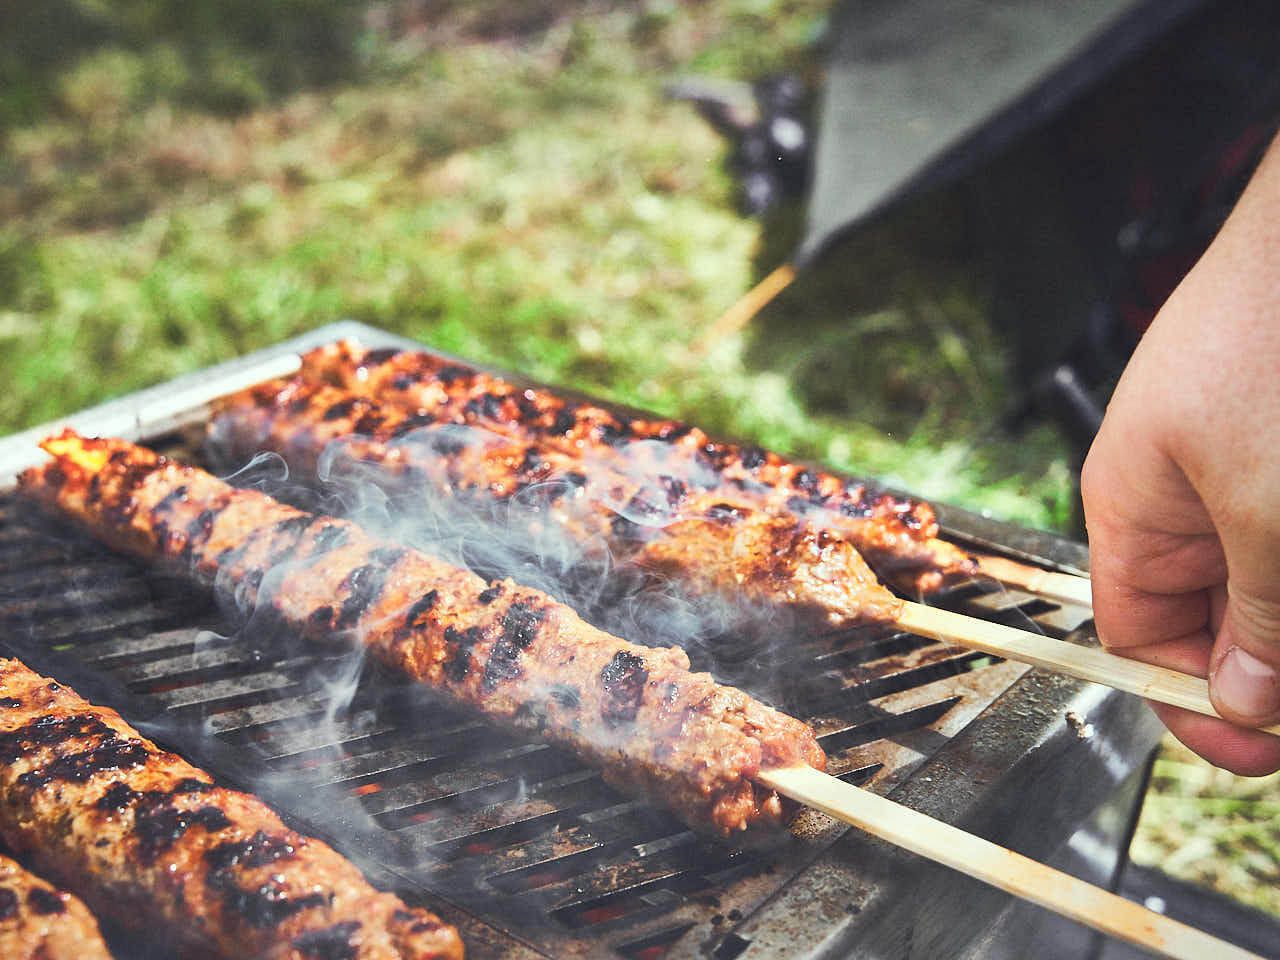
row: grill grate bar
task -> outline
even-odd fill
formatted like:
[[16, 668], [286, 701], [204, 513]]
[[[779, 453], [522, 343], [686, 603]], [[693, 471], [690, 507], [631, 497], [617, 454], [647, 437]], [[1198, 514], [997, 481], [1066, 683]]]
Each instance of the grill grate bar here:
[[[485, 767], [459, 766], [461, 758], [451, 757], [443, 760], [444, 770], [433, 774], [429, 765], [424, 764], [419, 776], [409, 781], [365, 797], [366, 808], [372, 816], [389, 818], [389, 822], [421, 822], [443, 805], [459, 802], [465, 796], [471, 801], [492, 802], [487, 798], [492, 794], [493, 800], [514, 798], [542, 778], [569, 772], [576, 765], [574, 760], [541, 744], [527, 744], [485, 759]], [[521, 762], [536, 755], [541, 762], [538, 769]]]
[[544, 828], [551, 829], [583, 810], [616, 800], [618, 795], [602, 781], [594, 770], [579, 768], [564, 775], [527, 786], [524, 792], [505, 800], [491, 803], [461, 806], [453, 810], [444, 809], [430, 822], [404, 825], [399, 834], [431, 849], [444, 859], [474, 843], [482, 848], [491, 842], [498, 846], [509, 836], [518, 837], [526, 832]]
[[169, 711], [195, 708], [210, 708], [213, 704], [238, 705], [275, 692], [302, 685], [299, 677], [273, 669], [241, 674], [231, 678], [207, 682], [185, 683], [162, 680], [137, 685], [131, 688], [134, 692], [149, 695]]
[[598, 851], [578, 855], [533, 870], [499, 884], [494, 877], [489, 882], [515, 903], [546, 914], [596, 904], [605, 898], [670, 884], [686, 876], [693, 880], [693, 886], [703, 884], [703, 873], [725, 869], [747, 853], [691, 841], [652, 856], [640, 857], [634, 847], [620, 847], [612, 855], [601, 858]]
[[205, 729], [210, 734], [235, 743], [236, 735], [246, 735], [248, 731], [273, 725], [300, 721], [304, 718], [324, 714], [330, 706], [330, 698], [322, 692], [311, 691], [306, 693], [284, 696], [264, 702], [237, 706], [225, 706], [204, 718]]
[[76, 654], [84, 663], [91, 663], [106, 669], [118, 669], [150, 659], [169, 656], [176, 651], [195, 647], [201, 634], [208, 632], [189, 627], [183, 627], [172, 630], [152, 632], [133, 637], [119, 637], [100, 639], [96, 646], [91, 640], [80, 644]]

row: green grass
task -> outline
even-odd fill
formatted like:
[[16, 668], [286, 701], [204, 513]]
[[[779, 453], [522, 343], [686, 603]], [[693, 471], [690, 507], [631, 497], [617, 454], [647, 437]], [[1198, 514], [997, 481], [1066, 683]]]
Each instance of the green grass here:
[[[416, 32], [354, 31], [354, 75], [328, 86], [294, 89], [260, 68], [257, 53], [237, 61], [229, 39], [186, 59], [190, 35], [145, 42], [139, 26], [117, 43], [82, 51], [48, 88], [40, 121], [8, 129], [0, 184], [0, 371], [14, 387], [0, 398], [0, 430], [28, 425], [343, 317], [360, 319], [474, 358], [704, 423], [707, 427], [1038, 526], [1062, 526], [1070, 516], [1070, 480], [1055, 437], [972, 439], [998, 419], [1007, 399], [1004, 352], [986, 324], [981, 287], [967, 264], [920, 247], [921, 230], [893, 228], [864, 252], [838, 251], [761, 319], [759, 327], [696, 359], [689, 344], [784, 252], [763, 244], [759, 225], [735, 214], [720, 141], [686, 106], [663, 98], [663, 82], [691, 70], [745, 77], [788, 65], [807, 70], [827, 4], [738, 1], [693, 6], [580, 4], [575, 17], [556, 4], [474, 4], [420, 13]], [[224, 87], [235, 76], [253, 108], [229, 115]], [[216, 89], [202, 103], [197, 79]]]
[[1136, 863], [1157, 867], [1177, 878], [1223, 892], [1261, 910], [1280, 915], [1280, 775], [1254, 779], [1236, 777], [1208, 765], [1171, 738], [1167, 738], [1153, 772], [1152, 789], [1147, 798], [1131, 852]]

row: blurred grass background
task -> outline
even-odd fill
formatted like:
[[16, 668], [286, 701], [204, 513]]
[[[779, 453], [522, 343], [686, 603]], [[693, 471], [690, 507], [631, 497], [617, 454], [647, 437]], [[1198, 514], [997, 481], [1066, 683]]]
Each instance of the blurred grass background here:
[[[746, 80], [787, 68], [814, 77], [830, 0], [703, 0], [696, 2], [341, 0], [54, 0], [0, 10], [0, 377], [0, 433], [10, 431], [253, 349], [338, 318], [353, 317], [476, 359], [643, 407], [1021, 523], [1064, 530], [1072, 517], [1073, 492], [1065, 445], [1047, 428], [1012, 438], [993, 428], [1011, 400], [1006, 350], [988, 322], [983, 277], [966, 242], [965, 224], [942, 201], [917, 206], [834, 250], [750, 330], [697, 358], [689, 346], [743, 291], [784, 257], [798, 233], [799, 211], [782, 211], [764, 226], [736, 214], [721, 140], [686, 106], [663, 97], [664, 83], [685, 73]], [[1175, 750], [1163, 757], [1134, 854], [1278, 913], [1280, 784], [1234, 780]]]

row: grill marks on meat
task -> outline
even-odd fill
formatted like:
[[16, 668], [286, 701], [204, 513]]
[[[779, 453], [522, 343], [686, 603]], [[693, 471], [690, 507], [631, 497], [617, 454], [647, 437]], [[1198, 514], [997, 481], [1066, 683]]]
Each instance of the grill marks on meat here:
[[81, 901], [65, 891], [61, 891], [26, 870], [14, 860], [0, 854], [0, 955], [9, 960], [110, 960], [110, 955], [99, 931], [96, 921]]
[[590, 552], [606, 545], [611, 557], [683, 583], [698, 593], [744, 597], [758, 605], [782, 605], [823, 626], [857, 621], [892, 621], [900, 604], [880, 583], [852, 544], [837, 533], [822, 532], [791, 515], [781, 516], [749, 505], [721, 490], [706, 492], [667, 474], [651, 485], [608, 464], [588, 465], [575, 456], [529, 441], [485, 434], [471, 442], [438, 442], [457, 439], [457, 427], [408, 439], [402, 425], [417, 415], [362, 399], [360, 410], [376, 413], [377, 428], [363, 435], [356, 420], [328, 413], [346, 405], [344, 389], [293, 380], [268, 383], [227, 401], [215, 417], [212, 432], [224, 454], [243, 459], [265, 448], [282, 454], [296, 472], [315, 475], [328, 445], [340, 442], [344, 455], [378, 467], [391, 494], [417, 498], [430, 491], [442, 496], [507, 501], [532, 490], [536, 504], [523, 497], [505, 519], [528, 526], [530, 533], [549, 523]]
[[304, 357], [302, 378], [342, 387], [358, 397], [375, 398], [383, 405], [429, 416], [432, 422], [476, 425], [515, 438], [535, 441], [573, 456], [589, 455], [605, 462], [635, 464], [638, 454], [653, 474], [676, 473], [686, 481], [758, 509], [799, 515], [847, 537], [883, 578], [906, 589], [929, 591], [976, 572], [976, 565], [963, 551], [940, 539], [934, 510], [926, 503], [892, 495], [790, 462], [761, 448], [716, 442], [699, 429], [680, 421], [621, 416], [593, 404], [573, 401], [544, 388], [522, 388], [495, 376], [422, 351], [367, 350], [349, 341], [318, 348]]
[[[312, 639], [326, 638], [333, 627], [320, 612], [351, 601], [351, 571], [379, 563], [378, 589], [363, 593], [351, 610], [351, 630], [381, 662], [498, 722], [521, 729], [533, 722], [542, 737], [568, 747], [599, 768], [610, 783], [668, 804], [686, 823], [722, 833], [784, 824], [791, 811], [776, 793], [753, 782], [758, 769], [806, 763], [822, 770], [826, 760], [808, 726], [690, 669], [682, 650], [640, 647], [599, 631], [544, 594], [506, 581], [491, 583], [419, 551], [388, 548], [353, 525], [329, 518], [312, 518], [307, 524], [286, 522], [305, 515], [254, 490], [230, 490], [223, 481], [120, 441], [65, 437], [45, 444], [57, 459], [22, 475], [21, 490], [111, 542], [133, 544], [134, 554], [180, 568], [206, 582], [235, 587], [260, 608], [269, 604], [273, 619]], [[156, 526], [162, 521], [173, 527], [202, 512], [211, 501], [222, 505], [208, 533], [187, 551], [173, 551]], [[264, 557], [289, 555], [289, 563], [272, 577], [270, 594], [261, 591]], [[346, 531], [340, 546], [325, 552], [315, 549], [316, 538], [336, 526]], [[128, 501], [136, 505], [119, 529], [115, 504]], [[188, 493], [161, 506], [170, 492], [183, 485]]]
[[[126, 926], [147, 929], [197, 951], [230, 958], [267, 956], [290, 960], [321, 955], [311, 948], [337, 926], [347, 930], [347, 952], [327, 954], [361, 960], [404, 958], [460, 958], [463, 950], [455, 932], [425, 911], [410, 911], [415, 918], [434, 926], [430, 934], [407, 935], [397, 915], [407, 909], [396, 896], [375, 891], [349, 862], [324, 844], [291, 831], [258, 798], [215, 786], [204, 772], [141, 737], [112, 710], [91, 705], [69, 689], [40, 676], [16, 660], [0, 659], [0, 691], [11, 705], [0, 711], [0, 838], [81, 895], [96, 911]], [[56, 903], [84, 925], [83, 906], [61, 897]], [[77, 957], [107, 956], [84, 949]], [[0, 890], [8, 885], [0, 862]], [[5, 921], [0, 919], [0, 944], [4, 941]]]

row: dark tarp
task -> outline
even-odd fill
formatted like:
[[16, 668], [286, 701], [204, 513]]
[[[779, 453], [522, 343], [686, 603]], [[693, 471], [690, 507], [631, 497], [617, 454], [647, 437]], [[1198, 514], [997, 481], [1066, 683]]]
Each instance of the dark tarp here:
[[834, 15], [826, 84], [820, 111], [805, 236], [795, 262], [809, 262], [839, 234], [879, 212], [908, 191], [956, 177], [1001, 146], [1048, 117], [1206, 0], [847, 0]]

